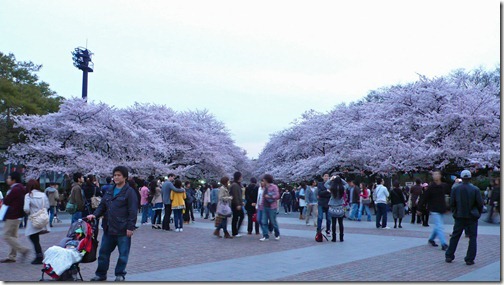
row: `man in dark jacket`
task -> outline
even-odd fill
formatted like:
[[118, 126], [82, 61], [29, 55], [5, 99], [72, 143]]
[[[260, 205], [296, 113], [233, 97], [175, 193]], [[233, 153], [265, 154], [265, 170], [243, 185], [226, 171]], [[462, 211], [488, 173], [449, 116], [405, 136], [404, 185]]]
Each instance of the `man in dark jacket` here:
[[358, 210], [360, 203], [360, 193], [361, 191], [357, 185], [356, 181], [352, 180], [349, 184], [350, 187], [347, 191], [348, 202], [350, 205], [350, 214], [348, 218], [350, 220], [356, 220], [357, 218]]
[[117, 245], [119, 256], [115, 269], [116, 281], [125, 281], [126, 270], [131, 244], [131, 240], [137, 219], [138, 205], [137, 196], [134, 189], [126, 183], [128, 176], [128, 170], [123, 166], [119, 166], [113, 169], [113, 178], [116, 185], [111, 189], [107, 190], [98, 207], [92, 215], [86, 217], [90, 220], [103, 216], [103, 233], [101, 246], [99, 252], [98, 267], [95, 273], [97, 275], [90, 280], [93, 281], [103, 281], [107, 279], [107, 273], [110, 261], [110, 256]]
[[242, 186], [241, 185], [242, 180], [242, 176], [241, 172], [235, 172], [233, 176], [234, 180], [230, 188], [230, 195], [233, 197], [231, 202], [232, 216], [233, 214], [231, 227], [232, 229], [232, 233], [233, 237], [241, 237], [242, 235], [238, 233], [244, 218], [244, 213], [242, 207], [244, 205], [243, 200]]
[[317, 188], [317, 192], [316, 194], [318, 202], [318, 209], [317, 228], [317, 232], [321, 231], [322, 225], [323, 215], [325, 212], [326, 224], [326, 235], [331, 235], [329, 230], [331, 225], [331, 220], [328, 213], [329, 206], [328, 205], [331, 196], [331, 192], [325, 186], [325, 184], [329, 178], [329, 174], [325, 173], [323, 176], [323, 182], [319, 182]]
[[411, 219], [411, 223], [414, 224], [416, 219], [418, 224], [422, 223], [421, 222], [420, 216], [417, 217], [418, 203], [419, 198], [422, 193], [421, 179], [416, 179], [415, 184], [415, 185], [411, 187], [410, 192], [410, 197], [411, 205], [408, 206], [411, 208], [411, 215], [412, 215]]
[[20, 222], [19, 218], [24, 217], [24, 210], [23, 210], [25, 194], [26, 194], [25, 188], [21, 183], [21, 175], [17, 172], [12, 172], [8, 177], [6, 182], [10, 187], [10, 189], [5, 197], [3, 201], [4, 205], [9, 207], [5, 215], [5, 219], [3, 231], [4, 231], [4, 239], [11, 248], [8, 258], [0, 261], [0, 263], [11, 263], [16, 262], [17, 251], [22, 254], [22, 259], [25, 259], [29, 251], [29, 249], [20, 245], [18, 241], [18, 231]]
[[[246, 202], [245, 208], [247, 212], [248, 220], [248, 224], [247, 231], [249, 235], [252, 234], [253, 226], [253, 216], [256, 212], [256, 205], [258, 193], [257, 179], [255, 178], [251, 178], [250, 183], [247, 187], [245, 192], [245, 196]], [[255, 223], [255, 233], [259, 235], [259, 223], [257, 220]]]
[[185, 224], [189, 224], [191, 220], [194, 224], [195, 221], [193, 209], [193, 203], [195, 199], [195, 191], [191, 186], [191, 182], [186, 180], [185, 185], [186, 196], [185, 203], [185, 207], [186, 205], [184, 216], [183, 214], [183, 219]]
[[71, 223], [73, 223], [82, 218], [83, 214], [85, 210], [86, 203], [85, 202], [85, 197], [83, 191], [81, 187], [84, 181], [84, 177], [82, 173], [78, 172], [73, 174], [73, 178], [74, 182], [73, 182], [71, 191], [69, 201], [70, 202], [77, 205], [77, 211], [73, 214], [72, 215]]
[[445, 261], [450, 264], [454, 259], [457, 246], [463, 230], [465, 229], [467, 234], [469, 234], [469, 244], [466, 255], [464, 259], [467, 265], [473, 265], [476, 256], [477, 240], [476, 242], [477, 234], [478, 220], [481, 215], [483, 207], [483, 200], [480, 192], [477, 187], [470, 183], [471, 177], [471, 171], [465, 170], [461, 172], [462, 183], [460, 183], [451, 190], [450, 201], [450, 205], [455, 221], [452, 236], [451, 235], [449, 246], [445, 254]]
[[431, 234], [429, 238], [428, 243], [435, 247], [439, 246], [434, 241], [437, 236], [441, 243], [443, 251], [447, 249], [448, 247], [445, 237], [443, 226], [443, 215], [446, 211], [445, 195], [449, 195], [448, 194], [450, 190], [449, 186], [441, 181], [442, 175], [440, 171], [434, 171], [432, 174], [433, 179], [433, 183], [429, 185], [424, 198], [421, 203], [427, 204], [427, 206], [423, 205], [419, 208], [428, 208], [434, 222], [434, 226]]

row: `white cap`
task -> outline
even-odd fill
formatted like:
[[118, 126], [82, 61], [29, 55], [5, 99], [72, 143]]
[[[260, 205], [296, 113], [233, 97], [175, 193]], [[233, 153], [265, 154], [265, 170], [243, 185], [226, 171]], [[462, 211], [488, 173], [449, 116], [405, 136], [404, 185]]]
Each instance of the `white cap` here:
[[471, 178], [471, 172], [468, 170], [463, 170], [461, 173], [461, 178], [467, 178], [465, 179], [470, 178]]

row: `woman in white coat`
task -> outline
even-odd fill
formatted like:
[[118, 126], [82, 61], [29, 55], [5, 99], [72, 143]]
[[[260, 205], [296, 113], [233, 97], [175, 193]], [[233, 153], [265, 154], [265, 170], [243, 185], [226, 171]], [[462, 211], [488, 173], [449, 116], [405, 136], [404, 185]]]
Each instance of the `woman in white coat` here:
[[[26, 187], [27, 193], [25, 196], [24, 205], [24, 210], [29, 216], [34, 214], [38, 212], [39, 210], [44, 209], [48, 210], [50, 206], [49, 201], [47, 196], [44, 192], [40, 190], [40, 185], [38, 181], [34, 179], [30, 179], [28, 182]], [[29, 218], [27, 224], [25, 231], [25, 235], [29, 237], [35, 248], [36, 258], [32, 262], [32, 264], [42, 264], [43, 259], [43, 255], [41, 247], [39, 238], [40, 234], [44, 234], [50, 231], [48, 224], [41, 228], [35, 228]]]

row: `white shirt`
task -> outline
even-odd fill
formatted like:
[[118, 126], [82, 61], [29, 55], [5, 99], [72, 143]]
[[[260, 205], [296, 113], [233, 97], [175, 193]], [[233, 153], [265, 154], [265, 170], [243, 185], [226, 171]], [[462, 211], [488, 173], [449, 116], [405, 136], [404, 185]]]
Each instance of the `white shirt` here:
[[258, 196], [256, 205], [256, 209], [258, 209], [258, 205], [260, 204], [262, 200], [262, 197], [264, 190], [260, 185], [258, 192]]
[[376, 203], [382, 203], [386, 204], [387, 203], [387, 199], [389, 195], [388, 189], [384, 186], [379, 184], [375, 190], [376, 192]]

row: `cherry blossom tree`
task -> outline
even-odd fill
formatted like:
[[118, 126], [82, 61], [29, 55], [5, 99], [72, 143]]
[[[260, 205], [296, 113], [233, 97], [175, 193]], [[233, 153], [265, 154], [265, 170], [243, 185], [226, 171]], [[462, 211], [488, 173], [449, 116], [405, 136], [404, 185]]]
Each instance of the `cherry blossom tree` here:
[[250, 164], [245, 152], [235, 145], [224, 125], [206, 110], [180, 113], [164, 106], [149, 104], [136, 104], [126, 109], [117, 109], [102, 103], [86, 103], [78, 98], [64, 101], [59, 112], [41, 116], [22, 116], [15, 118], [17, 126], [23, 129], [22, 136], [24, 141], [10, 147], [7, 156], [9, 162], [25, 164], [29, 175], [36, 176], [45, 171], [92, 173], [102, 175], [110, 175], [111, 168], [120, 164], [129, 167], [132, 174], [145, 177], [149, 175], [165, 175], [170, 172], [190, 178], [216, 179], [223, 175], [230, 175], [235, 171], [241, 171], [247, 174], [251, 173]]
[[285, 181], [292, 181], [306, 179], [323, 173], [346, 169], [383, 174], [388, 174], [400, 171], [416, 171], [434, 168], [486, 166], [500, 168], [500, 70], [488, 71], [479, 69], [468, 72], [459, 69], [447, 76], [436, 78], [428, 78], [421, 75], [416, 82], [383, 88], [370, 92], [363, 100], [347, 105], [337, 105], [328, 113], [307, 112], [289, 128], [273, 135], [256, 162], [256, 174], [268, 172]]

